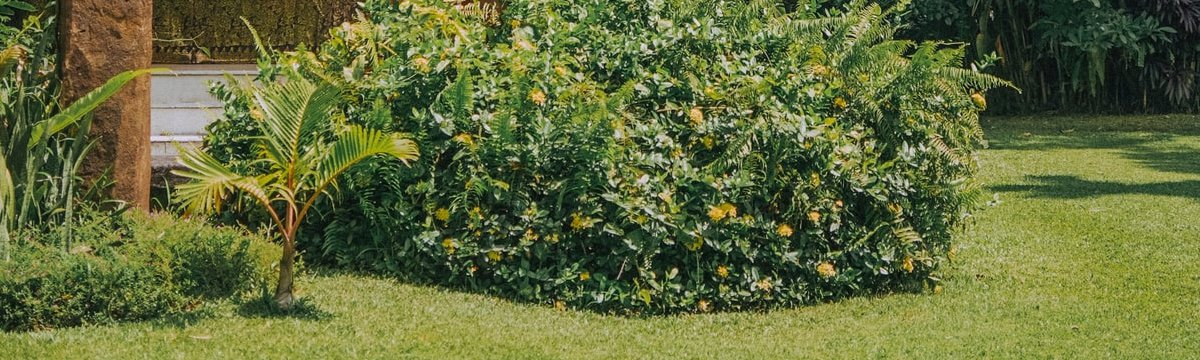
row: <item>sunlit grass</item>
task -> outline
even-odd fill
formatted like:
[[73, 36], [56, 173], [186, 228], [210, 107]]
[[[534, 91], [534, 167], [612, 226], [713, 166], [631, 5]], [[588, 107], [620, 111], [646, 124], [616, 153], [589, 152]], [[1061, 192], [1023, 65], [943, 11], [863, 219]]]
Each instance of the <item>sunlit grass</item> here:
[[309, 301], [300, 313], [288, 316], [271, 315], [252, 305], [218, 304], [187, 318], [126, 325], [0, 335], [0, 358], [399, 358], [862, 358], [866, 357], [959, 358], [991, 357], [1144, 358], [1188, 358], [1200, 353], [1200, 173], [1200, 116], [1127, 118], [1034, 118], [991, 120], [986, 123], [993, 147], [982, 154], [985, 186], [999, 201], [977, 213], [973, 226], [961, 235], [956, 267], [946, 271], [944, 292], [854, 299], [837, 303], [766, 313], [695, 315], [641, 319], [557, 311], [548, 307], [511, 303], [495, 298], [403, 284], [387, 279], [341, 274], [314, 276], [302, 282], [300, 292]]

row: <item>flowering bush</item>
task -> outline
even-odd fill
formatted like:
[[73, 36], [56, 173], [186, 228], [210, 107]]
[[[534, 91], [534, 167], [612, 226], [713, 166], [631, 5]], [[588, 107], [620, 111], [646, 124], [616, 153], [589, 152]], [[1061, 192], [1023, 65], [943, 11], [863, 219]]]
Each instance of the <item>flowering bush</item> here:
[[[976, 149], [984, 143], [977, 121], [983, 91], [1005, 83], [961, 68], [961, 48], [894, 40], [888, 12], [876, 7], [856, 8], [837, 18], [817, 18], [801, 12], [788, 13], [766, 1], [589, 0], [585, 1], [517, 0], [508, 2], [497, 19], [480, 11], [460, 11], [437, 0], [367, 1], [366, 18], [334, 30], [332, 39], [316, 51], [286, 52], [262, 69], [268, 76], [280, 67], [293, 67], [313, 78], [339, 85], [348, 101], [343, 112], [351, 122], [413, 134], [423, 157], [408, 170], [387, 162], [349, 175], [339, 196], [314, 217], [300, 239], [312, 261], [320, 260], [394, 274], [409, 280], [453, 286], [558, 306], [641, 314], [745, 309], [811, 303], [853, 295], [932, 286], [952, 249], [952, 230], [969, 211]], [[246, 102], [234, 87], [218, 89], [232, 106]], [[210, 144], [237, 146], [236, 141], [210, 138]], [[214, 127], [239, 126], [236, 117]]]

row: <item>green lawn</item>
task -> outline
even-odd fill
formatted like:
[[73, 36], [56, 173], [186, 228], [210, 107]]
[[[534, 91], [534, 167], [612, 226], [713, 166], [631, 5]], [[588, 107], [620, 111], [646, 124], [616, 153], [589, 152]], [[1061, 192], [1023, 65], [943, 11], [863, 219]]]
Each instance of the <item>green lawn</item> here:
[[271, 317], [230, 304], [213, 307], [189, 319], [0, 336], [0, 358], [241, 358], [245, 357], [362, 358], [854, 358], [872, 357], [957, 358], [992, 357], [1015, 358], [1186, 358], [1200, 355], [1200, 119], [1194, 116], [1124, 118], [1032, 118], [993, 120], [986, 123], [993, 147], [982, 154], [984, 186], [1000, 200], [979, 212], [974, 225], [961, 236], [957, 267], [949, 270], [942, 294], [912, 294], [856, 299], [830, 304], [766, 313], [698, 315], [643, 319], [620, 318], [511, 303], [493, 298], [401, 284], [391, 280], [349, 275], [314, 276], [303, 283], [302, 293], [312, 304], [301, 316]]

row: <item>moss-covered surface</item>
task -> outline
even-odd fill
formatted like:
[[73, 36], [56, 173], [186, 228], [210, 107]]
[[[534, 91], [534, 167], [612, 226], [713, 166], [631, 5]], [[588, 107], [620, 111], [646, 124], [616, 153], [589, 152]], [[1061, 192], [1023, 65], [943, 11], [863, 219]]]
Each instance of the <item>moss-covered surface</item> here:
[[259, 32], [268, 44], [282, 48], [290, 48], [300, 44], [317, 44], [328, 34], [328, 29], [352, 18], [355, 12], [356, 0], [210, 0], [202, 1], [180, 0], [159, 0], [154, 2], [154, 31], [156, 40], [155, 63], [241, 62], [253, 59], [253, 40], [250, 32], [240, 18], [245, 17]]

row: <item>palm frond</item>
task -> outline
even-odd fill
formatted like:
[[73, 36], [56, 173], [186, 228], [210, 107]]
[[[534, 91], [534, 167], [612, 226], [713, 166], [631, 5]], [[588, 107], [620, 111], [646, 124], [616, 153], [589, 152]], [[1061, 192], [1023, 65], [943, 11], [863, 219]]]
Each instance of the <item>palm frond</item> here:
[[198, 150], [191, 149], [183, 151], [177, 162], [185, 168], [172, 172], [176, 175], [192, 181], [181, 185], [177, 189], [178, 198], [182, 200], [189, 213], [201, 214], [212, 213], [219, 210], [224, 199], [236, 190], [245, 193], [260, 203], [269, 206], [270, 202], [267, 193], [259, 179], [238, 174], [234, 172], [210, 155]]
[[319, 129], [329, 124], [328, 117], [336, 107], [339, 95], [337, 90], [331, 86], [317, 85], [303, 79], [293, 79], [281, 84], [271, 84], [261, 91], [254, 92], [254, 96], [261, 111], [259, 118], [263, 126], [265, 143], [264, 152], [279, 164], [294, 164], [300, 158], [303, 145], [310, 143], [312, 138], [319, 135]]

